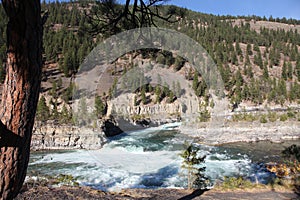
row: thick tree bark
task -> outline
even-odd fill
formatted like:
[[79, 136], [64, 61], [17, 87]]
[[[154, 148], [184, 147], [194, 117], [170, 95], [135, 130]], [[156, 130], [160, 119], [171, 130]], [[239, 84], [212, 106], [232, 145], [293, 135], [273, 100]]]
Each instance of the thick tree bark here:
[[42, 32], [41, 15], [40, 0], [1, 0], [9, 20], [7, 27], [7, 66], [0, 110], [0, 199], [11, 199], [15, 197], [21, 188], [25, 178], [29, 159], [31, 136], [39, 93], [40, 87], [41, 77], [42, 59], [41, 55], [42, 51]]

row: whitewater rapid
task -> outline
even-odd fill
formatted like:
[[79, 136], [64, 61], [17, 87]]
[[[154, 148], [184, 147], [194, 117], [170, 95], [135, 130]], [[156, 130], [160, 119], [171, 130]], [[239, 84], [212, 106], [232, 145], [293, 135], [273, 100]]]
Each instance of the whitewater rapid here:
[[[39, 176], [48, 175], [55, 176], [61, 174], [65, 174], [72, 175], [82, 185], [91, 186], [95, 188], [107, 191], [116, 191], [127, 188], [180, 188], [186, 186], [186, 179], [181, 168], [182, 160], [179, 154], [184, 149], [184, 142], [193, 140], [175, 130], [169, 130], [169, 127], [174, 127], [175, 123], [169, 126], [164, 126], [137, 131], [123, 134], [113, 138], [99, 150], [84, 150], [36, 153], [32, 154], [29, 166], [29, 176], [37, 175]], [[257, 176], [258, 172], [253, 171], [253, 165], [247, 155], [238, 153], [228, 154], [226, 150], [215, 147], [200, 145], [201, 153], [207, 155], [205, 164], [206, 168], [206, 174], [213, 182], [217, 180], [222, 179], [226, 176]]]

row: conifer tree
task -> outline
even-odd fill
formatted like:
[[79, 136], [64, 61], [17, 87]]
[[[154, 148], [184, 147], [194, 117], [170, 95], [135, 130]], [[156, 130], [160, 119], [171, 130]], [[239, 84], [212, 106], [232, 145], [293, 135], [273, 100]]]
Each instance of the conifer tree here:
[[103, 116], [105, 115], [106, 107], [100, 96], [97, 95], [95, 98], [95, 113], [98, 118]]
[[246, 48], [248, 56], [249, 55], [253, 55], [252, 47], [251, 44], [248, 43]]
[[192, 87], [196, 93], [198, 86], [199, 82], [198, 77], [198, 72], [196, 71], [195, 70], [194, 74]]
[[286, 73], [287, 69], [286, 62], [284, 62], [282, 69], [282, 71], [281, 76], [283, 80], [287, 80], [287, 71]]
[[38, 103], [37, 108], [36, 119], [43, 122], [47, 121], [49, 119], [50, 115], [49, 107], [47, 105], [46, 100], [44, 96], [41, 96], [41, 97]]
[[288, 66], [287, 75], [288, 79], [292, 80], [293, 78], [293, 68], [291, 62], [288, 62]]
[[187, 174], [188, 184], [187, 182], [188, 189], [193, 189], [191, 188], [205, 190], [209, 185], [209, 180], [205, 175], [204, 173], [206, 168], [203, 165], [205, 161], [206, 156], [200, 156], [199, 154], [200, 148], [192, 144], [186, 144], [186, 148], [180, 155], [183, 159], [182, 168], [186, 170], [187, 170]]
[[141, 94], [142, 102], [144, 105], [147, 104], [146, 91], [144, 87], [142, 87]]
[[266, 81], [269, 77], [269, 74], [267, 65], [264, 65], [263, 72], [263, 77]]
[[295, 73], [298, 79], [299, 82], [300, 80], [300, 57], [299, 55], [296, 63], [296, 66]]
[[71, 117], [71, 116], [68, 109], [67, 108], [65, 104], [64, 104], [60, 113], [60, 122], [63, 123], [70, 123]]

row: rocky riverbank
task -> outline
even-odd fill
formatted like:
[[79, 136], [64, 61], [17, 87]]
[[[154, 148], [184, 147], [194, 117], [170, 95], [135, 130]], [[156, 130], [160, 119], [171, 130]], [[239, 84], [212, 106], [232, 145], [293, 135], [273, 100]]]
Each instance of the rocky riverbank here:
[[[179, 127], [179, 131], [184, 134], [194, 137], [196, 141], [212, 145], [217, 145], [226, 143], [243, 142], [254, 142], [266, 140], [273, 142], [282, 142], [286, 140], [300, 139], [300, 122], [294, 121], [287, 122], [282, 122], [264, 123], [264, 124], [257, 122], [227, 122], [221, 127], [214, 127], [207, 123], [202, 123], [195, 125], [188, 125], [184, 123]], [[31, 146], [32, 150], [65, 149], [99, 149], [107, 142], [107, 136], [113, 136], [116, 130], [118, 130], [118, 134], [122, 132], [115, 123], [110, 122], [104, 124], [103, 128], [94, 128], [79, 127], [67, 125], [59, 125], [51, 123], [45, 124], [40, 124], [34, 128]], [[118, 123], [122, 123], [121, 128], [126, 127], [126, 130], [136, 130], [150, 126], [155, 126], [169, 122], [173, 122], [175, 121], [156, 122], [146, 121], [130, 122], [123, 120]]]
[[187, 125], [183, 124], [180, 128], [181, 132], [195, 138], [199, 141], [208, 144], [212, 145], [216, 145], [228, 143], [243, 142], [252, 142], [265, 141], [265, 140], [278, 143], [287, 140], [293, 140], [300, 139], [300, 122], [296, 121], [290, 121], [286, 122], [270, 122], [266, 123], [252, 122], [227, 122], [221, 127], [215, 127], [208, 123], [204, 123], [195, 125]]

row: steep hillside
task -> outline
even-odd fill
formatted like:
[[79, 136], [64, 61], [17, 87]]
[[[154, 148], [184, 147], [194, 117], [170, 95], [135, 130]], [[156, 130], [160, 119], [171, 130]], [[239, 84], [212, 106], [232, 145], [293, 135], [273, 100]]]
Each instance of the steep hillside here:
[[[261, 107], [267, 110], [281, 107], [288, 110], [296, 121], [300, 119], [299, 112], [290, 109], [299, 109], [300, 100], [300, 22], [292, 19], [268, 19], [255, 16], [248, 17], [216, 16], [199, 13], [171, 6], [161, 6], [159, 11], [164, 15], [172, 10], [177, 9], [184, 13], [183, 17], [175, 16], [178, 21], [170, 24], [157, 21], [158, 26], [174, 29], [187, 35], [196, 41], [204, 47], [217, 65], [225, 85], [226, 100], [230, 103], [230, 111]], [[43, 121], [51, 119], [57, 120], [61, 123], [71, 123], [70, 105], [74, 102], [72, 92], [75, 87], [73, 81], [80, 66], [84, 59], [98, 43], [108, 36], [90, 33], [90, 26], [88, 14], [95, 4], [82, 2], [76, 3], [56, 3], [43, 4], [44, 15], [48, 15], [44, 30], [44, 55], [45, 65], [43, 70], [42, 97], [38, 107], [37, 119]], [[99, 82], [97, 103], [98, 107], [98, 117], [104, 116], [107, 110], [106, 105], [112, 96], [117, 80], [130, 69], [134, 68], [139, 63], [149, 63], [152, 67], [163, 63], [169, 71], [185, 78], [196, 95], [206, 108], [201, 113], [204, 121], [209, 120], [209, 112], [213, 104], [212, 100], [205, 83], [200, 74], [196, 73], [190, 66], [188, 61], [172, 52], [168, 52], [160, 50], [144, 50], [135, 52], [129, 52], [110, 65]], [[168, 84], [163, 83], [155, 85], [148, 84], [135, 90], [132, 98], [133, 106], [163, 104], [174, 104], [181, 95], [184, 88], [175, 82]], [[0, 79], [3, 79], [5, 55], [5, 28], [6, 18], [1, 6], [0, 11], [1, 20], [0, 25]], [[136, 74], [139, 79], [131, 81], [132, 86], [143, 78], [144, 74]]]

